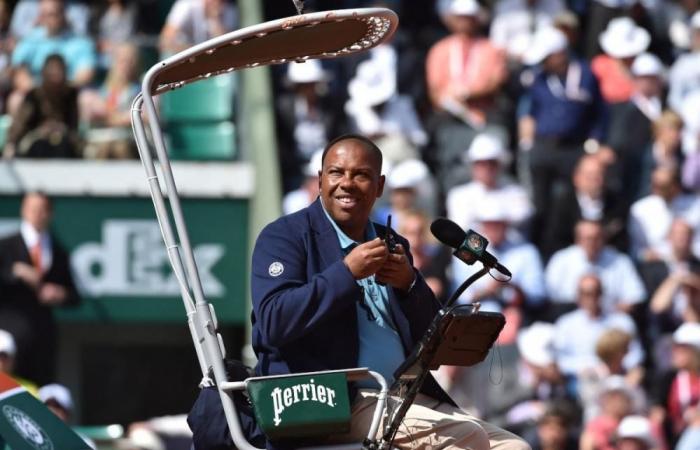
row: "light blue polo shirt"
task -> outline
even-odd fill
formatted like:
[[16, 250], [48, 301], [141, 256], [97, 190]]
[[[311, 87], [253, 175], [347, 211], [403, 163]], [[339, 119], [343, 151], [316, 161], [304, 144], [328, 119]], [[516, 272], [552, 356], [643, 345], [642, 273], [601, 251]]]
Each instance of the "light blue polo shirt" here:
[[[376, 372], [382, 374], [389, 384], [393, 381], [393, 373], [405, 359], [403, 346], [389, 311], [388, 291], [386, 287], [376, 283], [374, 275], [356, 281], [362, 287], [364, 298], [356, 302], [358, 324], [359, 344], [358, 367], [367, 367]], [[361, 244], [348, 237], [339, 227], [323, 207], [324, 212], [333, 226], [344, 254], [346, 255], [356, 246]], [[370, 220], [365, 231], [365, 240], [369, 241], [377, 237], [376, 231]], [[358, 387], [374, 388], [378, 387], [374, 381], [367, 380], [358, 383]]]

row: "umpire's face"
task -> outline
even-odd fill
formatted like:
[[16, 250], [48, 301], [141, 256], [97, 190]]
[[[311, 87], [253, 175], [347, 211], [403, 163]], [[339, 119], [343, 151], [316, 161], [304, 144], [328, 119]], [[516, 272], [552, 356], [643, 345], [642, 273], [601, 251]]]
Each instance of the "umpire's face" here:
[[327, 153], [324, 159], [319, 182], [320, 193], [324, 206], [330, 215], [342, 230], [350, 237], [361, 242], [375, 200], [382, 195], [385, 178], [381, 174], [381, 163], [371, 149], [364, 142], [353, 139], [338, 141]]

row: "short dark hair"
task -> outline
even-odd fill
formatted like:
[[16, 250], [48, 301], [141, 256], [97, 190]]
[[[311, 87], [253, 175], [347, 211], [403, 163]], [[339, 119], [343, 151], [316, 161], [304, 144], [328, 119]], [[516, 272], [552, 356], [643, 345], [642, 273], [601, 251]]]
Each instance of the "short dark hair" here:
[[46, 192], [39, 190], [35, 190], [33, 191], [26, 191], [22, 196], [21, 204], [22, 202], [23, 204], [27, 197], [31, 196], [35, 196], [42, 197], [47, 203], [50, 210], [53, 210], [53, 202], [51, 198]]
[[333, 139], [327, 144], [322, 153], [322, 167], [327, 154], [332, 147], [339, 142], [346, 140], [356, 140], [363, 143], [366, 149], [370, 151], [378, 163], [380, 173], [382, 168], [383, 158], [382, 153], [378, 146], [370, 139], [365, 136], [358, 134], [351, 133], [347, 134], [344, 134]]

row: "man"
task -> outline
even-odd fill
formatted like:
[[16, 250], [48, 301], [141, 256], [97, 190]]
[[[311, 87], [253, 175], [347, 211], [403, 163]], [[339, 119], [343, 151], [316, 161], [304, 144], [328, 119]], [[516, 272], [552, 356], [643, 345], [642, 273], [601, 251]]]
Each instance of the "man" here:
[[52, 202], [45, 194], [35, 192], [24, 195], [21, 207], [22, 222], [20, 232], [0, 241], [0, 279], [3, 284], [3, 294], [0, 300], [0, 327], [12, 333], [17, 343], [17, 357], [16, 374], [42, 384], [53, 381], [55, 368], [55, 355], [57, 340], [53, 309], [58, 306], [78, 304], [79, 298], [70, 271], [68, 255], [48, 230], [52, 216]]
[[[271, 223], [260, 234], [253, 253], [251, 286], [253, 302], [253, 346], [258, 358], [257, 375], [271, 375], [366, 366], [392, 380], [394, 371], [423, 334], [438, 309], [438, 305], [422, 276], [412, 265], [412, 257], [406, 240], [400, 237], [395, 253], [390, 253], [382, 238], [388, 230], [369, 221], [371, 211], [384, 186], [381, 151], [368, 139], [357, 135], [346, 135], [331, 141], [324, 151], [319, 184], [320, 198], [309, 207]], [[529, 448], [519, 438], [467, 414], [449, 404], [449, 400], [430, 377], [423, 389], [425, 396], [419, 396], [407, 415], [394, 443], [398, 448], [411, 448], [415, 445], [433, 445], [475, 449], [500, 448]], [[378, 391], [352, 386], [353, 408], [352, 428], [346, 439], [360, 442], [367, 432], [366, 424], [373, 412]]]
[[68, 28], [65, 13], [65, 7], [63, 2], [59, 0], [41, 0], [40, 7], [40, 22], [42, 26], [35, 29], [25, 37], [20, 39], [12, 55], [12, 66], [26, 65], [37, 81], [45, 61], [52, 54], [60, 54], [66, 63], [69, 80], [77, 87], [85, 86], [93, 80], [97, 59], [94, 45], [90, 39], [76, 34]]
[[581, 220], [575, 226], [575, 243], [555, 253], [546, 267], [545, 277], [551, 301], [565, 311], [567, 306], [576, 302], [579, 279], [587, 273], [595, 273], [600, 277], [603, 287], [602, 309], [608, 313], [615, 310], [630, 312], [636, 304], [641, 303], [646, 297], [646, 291], [631, 260], [627, 255], [607, 246], [602, 225], [597, 221]]
[[669, 75], [669, 83], [668, 104], [676, 111], [680, 111], [684, 102], [684, 98], [690, 93], [700, 88], [700, 11], [693, 14], [690, 20], [691, 36], [691, 52], [679, 56], [671, 67]]
[[162, 54], [169, 55], [175, 53], [188, 47], [205, 41], [211, 38], [222, 35], [235, 29], [238, 20], [236, 7], [225, 0], [177, 0], [172, 5], [159, 38], [159, 46]]

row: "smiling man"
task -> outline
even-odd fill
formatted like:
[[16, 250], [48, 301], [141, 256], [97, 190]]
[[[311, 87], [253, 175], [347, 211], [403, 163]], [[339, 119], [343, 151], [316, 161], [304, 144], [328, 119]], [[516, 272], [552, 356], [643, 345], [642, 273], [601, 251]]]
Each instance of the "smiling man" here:
[[[382, 374], [391, 383], [394, 372], [426, 330], [439, 307], [422, 276], [413, 266], [407, 241], [399, 236], [395, 252], [391, 254], [383, 240], [387, 229], [369, 220], [371, 209], [384, 188], [384, 178], [381, 174], [382, 154], [375, 144], [363, 136], [347, 135], [334, 139], [324, 150], [319, 182], [319, 198], [307, 208], [274, 221], [263, 230], [257, 240], [252, 260], [253, 344], [258, 360], [256, 372], [260, 376], [359, 367], [367, 367]], [[460, 411], [430, 377], [407, 415], [394, 443], [397, 448], [412, 448], [415, 444], [480, 450], [492, 447], [524, 450], [528, 445], [517, 437]], [[366, 435], [378, 393], [371, 384], [351, 385], [352, 429], [342, 440], [359, 441]]]

